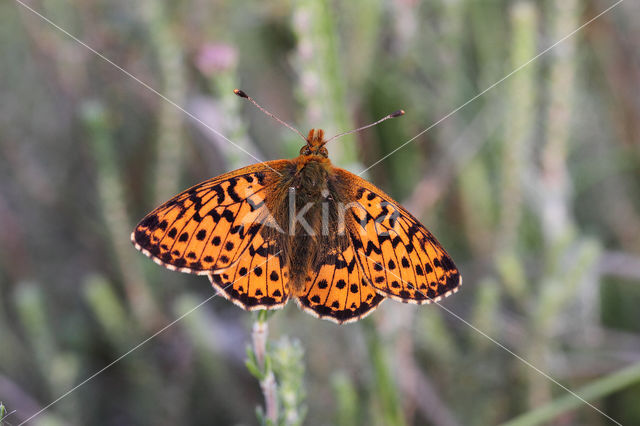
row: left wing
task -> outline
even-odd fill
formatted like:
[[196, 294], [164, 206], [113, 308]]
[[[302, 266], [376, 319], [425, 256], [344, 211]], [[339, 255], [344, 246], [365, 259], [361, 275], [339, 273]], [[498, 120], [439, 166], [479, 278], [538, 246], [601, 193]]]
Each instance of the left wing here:
[[286, 160], [276, 160], [239, 169], [201, 183], [179, 194], [150, 213], [137, 225], [131, 236], [134, 246], [157, 263], [169, 269], [198, 274], [207, 274], [211, 271], [224, 269], [234, 264], [250, 245], [265, 223], [265, 219], [269, 214], [264, 202], [269, 190], [278, 177], [276, 171], [290, 163]]

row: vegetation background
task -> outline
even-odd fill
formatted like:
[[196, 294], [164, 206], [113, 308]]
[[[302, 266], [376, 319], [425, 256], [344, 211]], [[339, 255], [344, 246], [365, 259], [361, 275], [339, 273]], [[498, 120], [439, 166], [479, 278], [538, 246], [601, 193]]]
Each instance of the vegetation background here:
[[[330, 134], [363, 125], [402, 107], [407, 115], [333, 143], [329, 148], [333, 163], [358, 173], [415, 136], [420, 136], [366, 172], [365, 176], [399, 200], [436, 234], [460, 267], [465, 281], [462, 291], [438, 305], [415, 307], [388, 301], [366, 320], [343, 327], [310, 317], [292, 304], [269, 318], [268, 356], [280, 388], [280, 423], [329, 424], [375, 424], [488, 425], [512, 420], [517, 424], [613, 424], [605, 417], [517, 358], [517, 354], [623, 424], [640, 424], [640, 31], [640, 2], [624, 1], [549, 51], [549, 47], [613, 4], [611, 0], [364, 0], [190, 1], [22, 0], [0, 2], [0, 398], [13, 425], [24, 421], [105, 366], [111, 366], [29, 422], [36, 425], [211, 424], [256, 424], [255, 407], [264, 403], [259, 383], [244, 365], [255, 317], [217, 296], [190, 312], [214, 293], [206, 279], [164, 270], [136, 251], [128, 241], [132, 228], [145, 213], [183, 188], [255, 161], [223, 138], [221, 134], [262, 160], [295, 157], [300, 139], [231, 92], [237, 86], [302, 131], [321, 126]], [[56, 28], [27, 8], [32, 8], [60, 27]]]

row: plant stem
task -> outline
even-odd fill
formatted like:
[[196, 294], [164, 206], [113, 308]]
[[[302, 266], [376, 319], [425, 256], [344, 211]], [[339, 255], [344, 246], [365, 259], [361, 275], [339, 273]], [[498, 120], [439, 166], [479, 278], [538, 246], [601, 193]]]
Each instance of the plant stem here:
[[274, 375], [272, 371], [270, 371], [264, 380], [262, 380], [260, 384], [265, 398], [265, 402], [266, 418], [274, 424], [277, 424], [278, 416], [277, 389], [277, 384]]
[[131, 244], [127, 237], [131, 231], [131, 227], [125, 193], [125, 186], [119, 175], [118, 162], [116, 158], [111, 124], [108, 116], [108, 112], [100, 102], [88, 102], [82, 105], [81, 117], [85, 126], [97, 169], [97, 189], [103, 217], [114, 254], [115, 262], [122, 274], [125, 292], [135, 318], [146, 329], [152, 329], [162, 317], [158, 310], [150, 289], [144, 277], [140, 264], [136, 261], [131, 261]]
[[[142, 22], [149, 30], [149, 38], [150, 46], [156, 55], [160, 85], [160, 90], [166, 97], [179, 105], [183, 105], [186, 97], [186, 81], [182, 47], [178, 38], [172, 29], [171, 14], [169, 3], [157, 2], [147, 0], [139, 3]], [[179, 185], [180, 172], [182, 167], [184, 146], [180, 142], [183, 138], [183, 116], [174, 106], [167, 102], [159, 102], [158, 107], [157, 152], [157, 158], [155, 166], [155, 202], [161, 203], [177, 192]]]
[[258, 319], [254, 322], [252, 332], [252, 340], [254, 352], [260, 371], [264, 373], [260, 383], [265, 399], [265, 410], [266, 419], [276, 424], [278, 419], [278, 403], [277, 384], [272, 370], [269, 365], [265, 362], [266, 352], [266, 345], [268, 334], [268, 326], [265, 318], [259, 314]]
[[[596, 380], [580, 389], [576, 392], [584, 401], [594, 401], [636, 383], [640, 382], [640, 362]], [[567, 394], [513, 419], [503, 424], [502, 426], [516, 426], [535, 425], [547, 422], [555, 418], [561, 414], [582, 406], [585, 402], [573, 395]]]
[[379, 409], [378, 413], [381, 417], [382, 423], [386, 425], [402, 426], [406, 424], [402, 409], [398, 392], [397, 386], [390, 370], [389, 358], [385, 346], [381, 341], [376, 329], [369, 323], [365, 323], [365, 327], [368, 350], [373, 368], [374, 386], [376, 397], [374, 403]]
[[[500, 238], [499, 245], [502, 250], [511, 251], [517, 246], [518, 236], [518, 229], [522, 220], [523, 208], [523, 178], [531, 152], [531, 133], [534, 122], [534, 118], [536, 96], [535, 83], [536, 70], [535, 66], [530, 66], [509, 80], [509, 99], [510, 119], [506, 124], [502, 156], [502, 185], [500, 199], [502, 210], [500, 214]], [[509, 13], [514, 32], [511, 47], [511, 63], [514, 68], [525, 62], [536, 54], [536, 32], [538, 17], [537, 10], [533, 2], [516, 2]]]

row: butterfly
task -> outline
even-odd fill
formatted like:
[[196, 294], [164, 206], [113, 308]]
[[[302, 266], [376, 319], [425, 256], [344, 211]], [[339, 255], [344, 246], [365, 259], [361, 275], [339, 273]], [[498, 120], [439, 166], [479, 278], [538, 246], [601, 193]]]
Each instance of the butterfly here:
[[[298, 132], [305, 141], [298, 157], [290, 160], [276, 160], [248, 166], [205, 181], [177, 195], [148, 214], [136, 227], [131, 236], [134, 246], [157, 263], [171, 270], [207, 276], [213, 286], [220, 294], [245, 310], [280, 309], [293, 298], [303, 310], [317, 317], [343, 324], [363, 318], [387, 298], [407, 303], [421, 304], [435, 302], [458, 291], [462, 278], [452, 259], [436, 239], [415, 217], [379, 188], [346, 170], [333, 166], [328, 157], [327, 142], [350, 131], [326, 140], [322, 129], [312, 129], [306, 137]], [[297, 131], [264, 109], [242, 91], [235, 89], [236, 94], [251, 101], [259, 108], [283, 124]], [[403, 114], [398, 111], [364, 128]]]

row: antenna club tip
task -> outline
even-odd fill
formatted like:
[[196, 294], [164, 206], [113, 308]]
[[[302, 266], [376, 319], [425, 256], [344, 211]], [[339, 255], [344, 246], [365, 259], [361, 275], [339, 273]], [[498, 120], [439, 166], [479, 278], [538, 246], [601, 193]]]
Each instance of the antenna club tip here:
[[234, 92], [237, 96], [244, 98], [248, 98], [248, 95], [243, 91], [239, 89], [234, 89], [233, 93]]
[[390, 115], [391, 118], [394, 118], [399, 117], [405, 114], [405, 111], [401, 109], [401, 110], [396, 111], [391, 114]]

